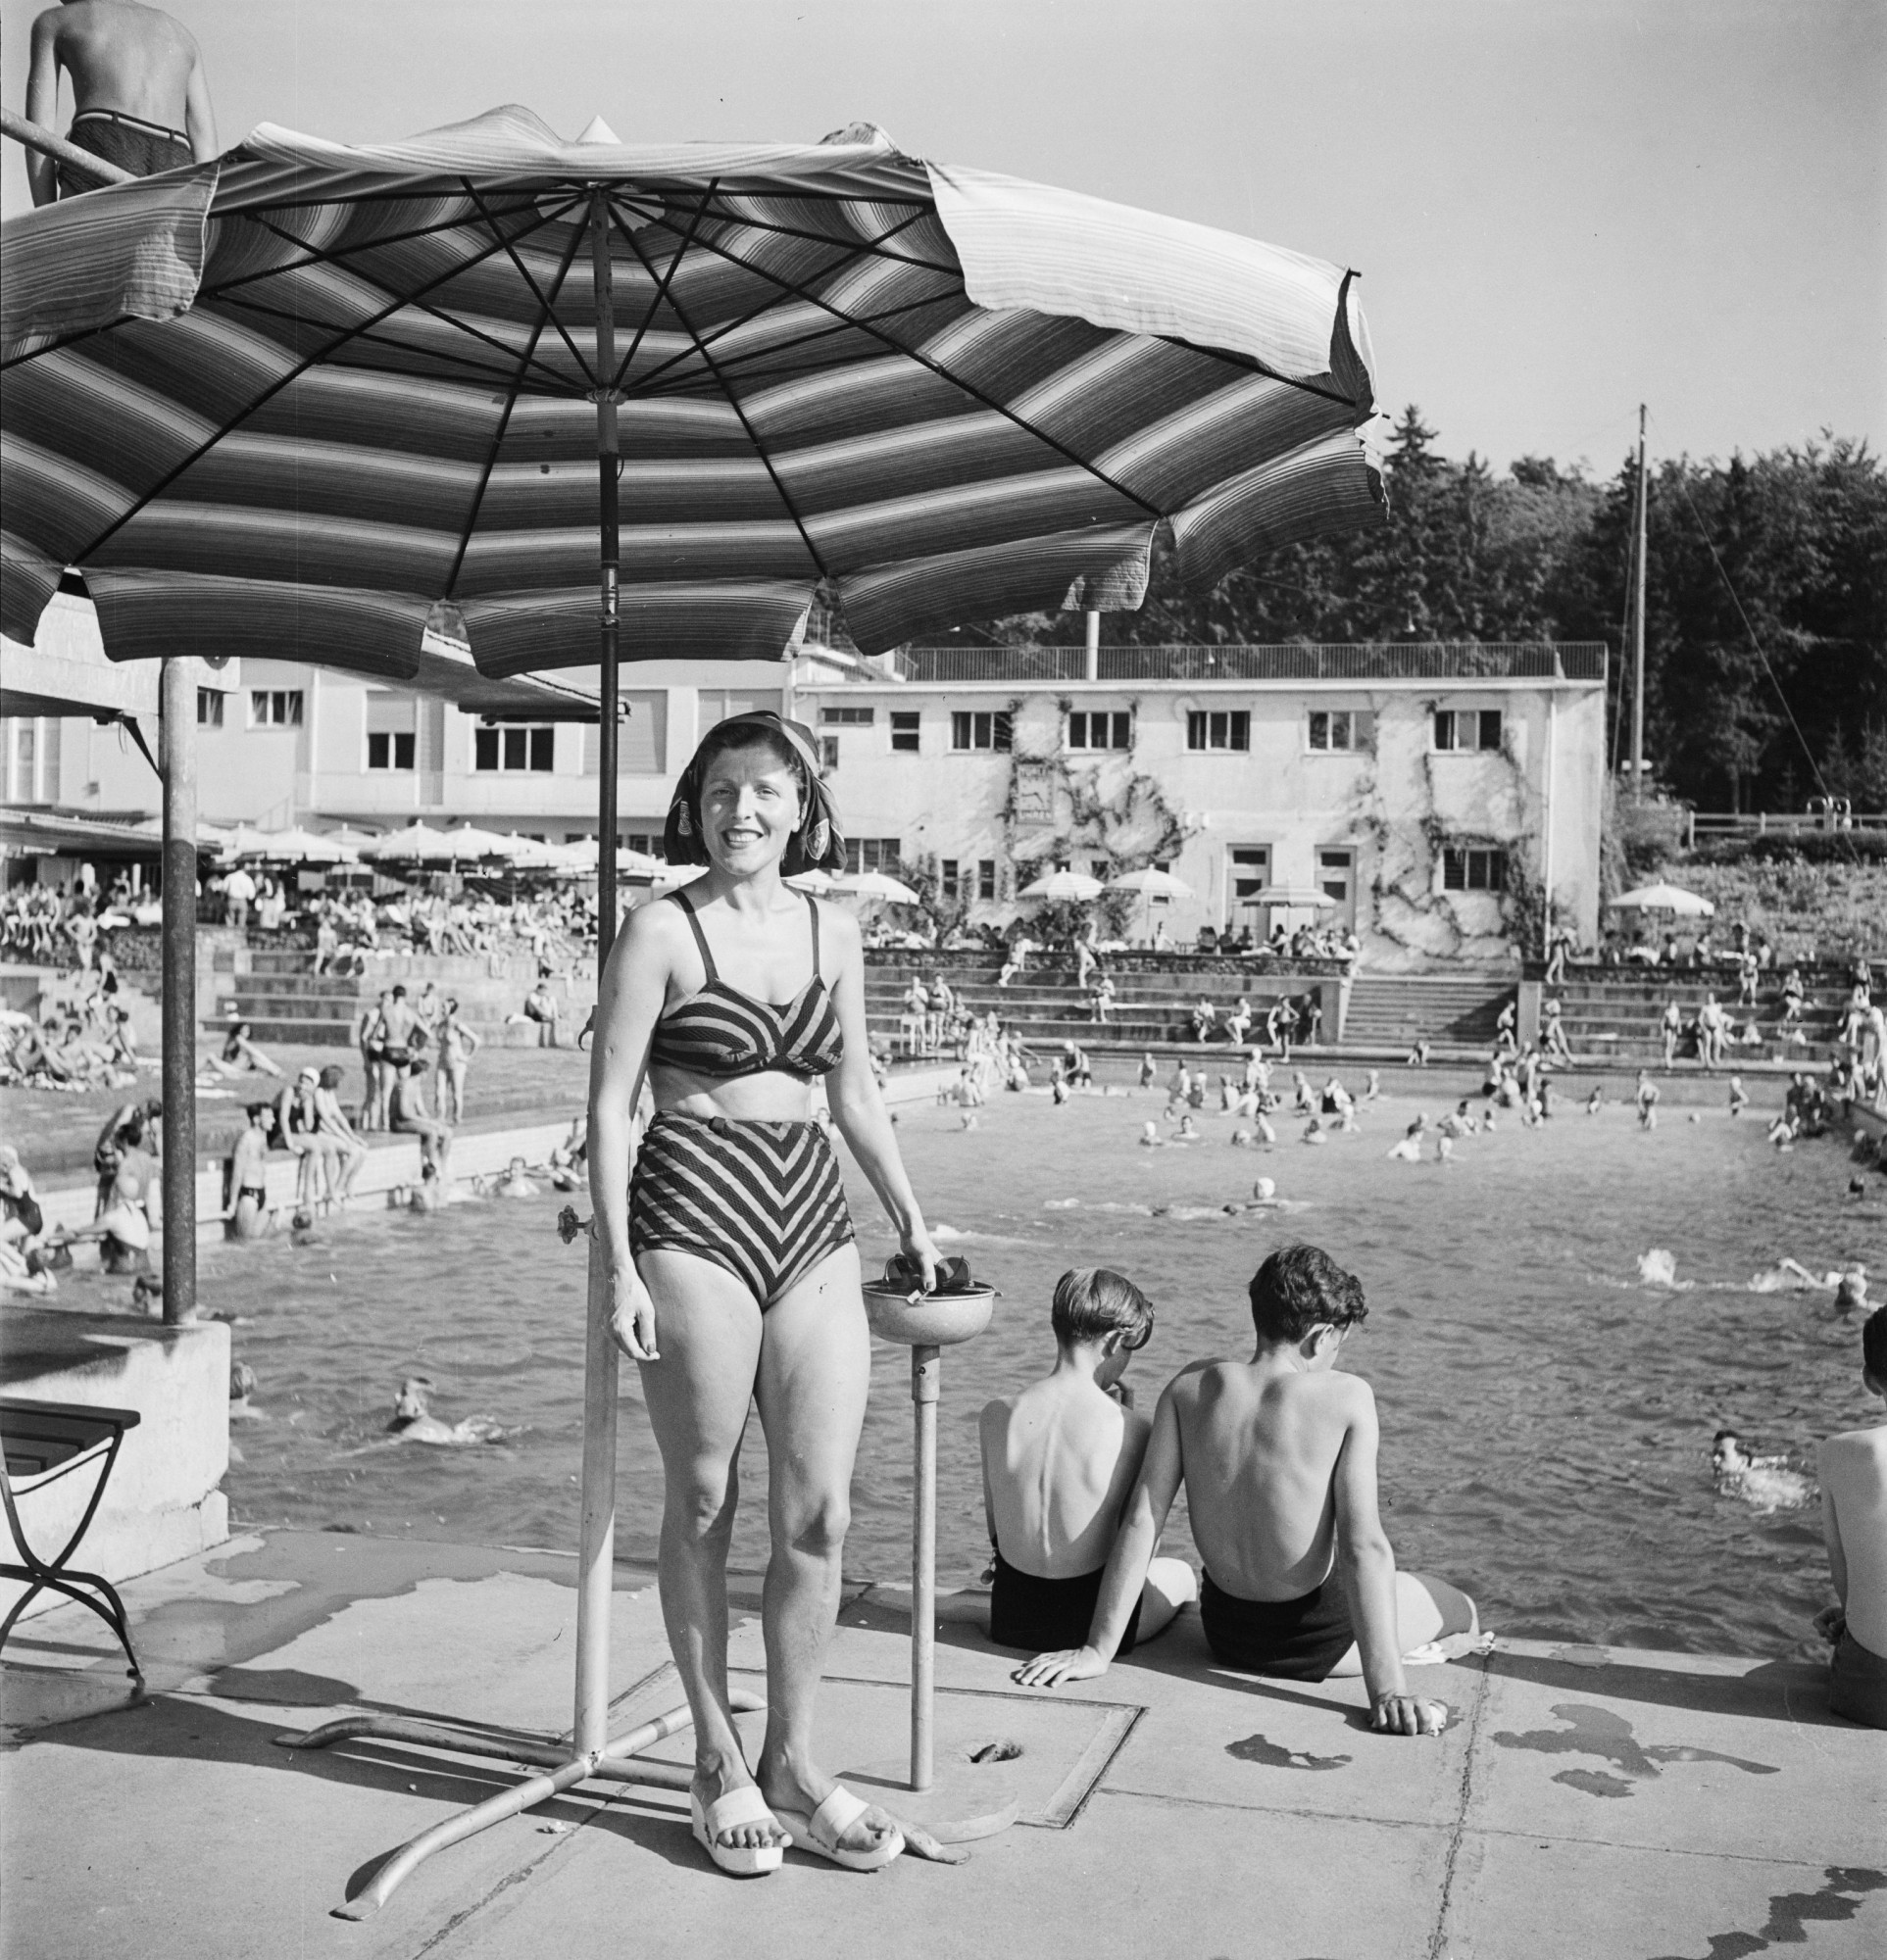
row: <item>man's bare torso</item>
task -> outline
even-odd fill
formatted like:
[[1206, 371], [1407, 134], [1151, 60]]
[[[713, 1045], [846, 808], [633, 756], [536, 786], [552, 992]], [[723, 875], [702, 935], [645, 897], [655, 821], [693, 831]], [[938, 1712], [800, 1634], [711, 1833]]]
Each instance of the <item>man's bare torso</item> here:
[[1214, 1581], [1228, 1593], [1254, 1600], [1289, 1600], [1313, 1591], [1329, 1575], [1335, 1551], [1334, 1473], [1352, 1418], [1370, 1393], [1359, 1378], [1336, 1372], [1275, 1373], [1249, 1363], [1212, 1361], [1187, 1370], [1171, 1384], [1192, 1534]]
[[162, 11], [127, 0], [74, 0], [49, 12], [57, 61], [72, 77], [75, 115], [94, 110], [113, 109], [171, 129], [185, 127], [188, 85], [199, 56], [195, 40], [179, 24]]

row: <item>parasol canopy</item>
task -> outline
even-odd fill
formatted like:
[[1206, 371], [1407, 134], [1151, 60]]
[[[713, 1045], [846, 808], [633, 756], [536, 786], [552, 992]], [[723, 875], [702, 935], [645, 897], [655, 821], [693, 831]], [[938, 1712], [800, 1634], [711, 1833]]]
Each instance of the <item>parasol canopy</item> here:
[[239, 828], [231, 842], [223, 847], [224, 854], [237, 859], [261, 862], [325, 864], [357, 862], [359, 850], [335, 836], [317, 833], [298, 826], [273, 832]]
[[417, 821], [405, 828], [372, 840], [358, 848], [361, 858], [375, 862], [451, 863], [458, 855], [445, 832]]
[[831, 876], [829, 889], [858, 898], [896, 904], [921, 904], [920, 896], [914, 889], [887, 874], [876, 871], [836, 873]]
[[1611, 902], [1614, 908], [1666, 911], [1678, 916], [1711, 917], [1716, 909], [1713, 902], [1674, 885], [1662, 882], [1623, 893]]
[[1334, 909], [1339, 902], [1316, 885], [1264, 885], [1247, 896], [1240, 902], [1245, 905], [1289, 908]]
[[1151, 867], [1120, 875], [1106, 882], [1106, 890], [1140, 894], [1150, 900], [1156, 898], [1180, 899], [1194, 896], [1193, 888], [1172, 874]]
[[1057, 870], [1035, 880], [1018, 893], [1018, 898], [1058, 903], [1086, 903], [1098, 898], [1106, 888], [1100, 880], [1071, 870]]
[[481, 678], [596, 662], [599, 396], [620, 421], [621, 633], [624, 657], [778, 657], [821, 583], [868, 653], [975, 614], [1056, 606], [1115, 610], [1141, 603], [1155, 533], [1166, 531], [1181, 580], [1207, 586], [1259, 552], [1380, 516], [1380, 485], [1359, 433], [1374, 409], [1367, 341], [1351, 272], [1299, 253], [999, 174], [921, 161], [865, 123], [819, 143], [572, 144], [514, 106], [388, 147], [347, 147], [265, 123], [223, 158], [55, 203], [6, 221], [0, 321], [10, 508], [0, 550], [0, 625], [26, 641], [67, 566], [82, 569], [112, 659], [254, 651], [441, 687], [477, 711]]
[[[515, 859], [514, 840], [502, 834], [480, 828], [466, 822], [448, 829], [443, 835], [451, 846], [456, 860], [474, 861], [489, 858]], [[543, 849], [528, 840], [517, 839], [517, 843], [526, 845], [529, 850]]]

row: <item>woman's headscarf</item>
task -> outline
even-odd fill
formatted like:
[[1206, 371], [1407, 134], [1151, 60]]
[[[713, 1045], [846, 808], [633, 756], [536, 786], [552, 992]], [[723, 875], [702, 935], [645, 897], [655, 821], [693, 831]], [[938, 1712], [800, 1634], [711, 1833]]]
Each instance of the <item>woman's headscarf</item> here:
[[706, 734], [677, 782], [664, 831], [664, 856], [670, 864], [704, 864], [711, 861], [701, 836], [700, 792], [708, 761], [724, 750], [750, 746], [760, 735], [797, 761], [803, 780], [802, 823], [789, 840], [781, 863], [781, 875], [793, 876], [815, 869], [843, 870], [847, 856], [834, 796], [821, 776], [817, 742], [810, 728], [770, 710], [754, 710], [723, 719]]

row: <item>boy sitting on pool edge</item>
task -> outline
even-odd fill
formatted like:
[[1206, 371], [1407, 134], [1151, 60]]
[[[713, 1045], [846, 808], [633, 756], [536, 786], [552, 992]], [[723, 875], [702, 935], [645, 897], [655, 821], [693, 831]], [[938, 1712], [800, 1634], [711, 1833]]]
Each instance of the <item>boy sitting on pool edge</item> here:
[[1374, 1729], [1410, 1736], [1441, 1733], [1448, 1713], [1442, 1704], [1409, 1694], [1401, 1654], [1437, 1639], [1479, 1631], [1473, 1601], [1445, 1582], [1399, 1572], [1379, 1519], [1376, 1477], [1377, 1418], [1369, 1386], [1334, 1366], [1344, 1338], [1367, 1313], [1362, 1283], [1316, 1248], [1293, 1245], [1268, 1256], [1248, 1289], [1257, 1343], [1250, 1362], [1199, 1360], [1180, 1372], [1161, 1397], [1140, 1472], [1115, 1544], [1086, 1642], [1074, 1649], [1040, 1654], [1016, 1674], [1022, 1686], [1043, 1686], [1099, 1676], [1118, 1650], [1152, 1551], [1183, 1478], [1192, 1530], [1207, 1564], [1200, 1612], [1208, 1641], [1220, 1665], [1246, 1672], [1308, 1682], [1363, 1674]]
[[[981, 1412], [980, 1429], [986, 1510], [995, 1556], [988, 1630], [993, 1642], [1032, 1652], [1084, 1641], [1124, 1506], [1139, 1474], [1153, 1425], [1131, 1407], [1131, 1392], [1118, 1385], [1134, 1351], [1151, 1337], [1154, 1314], [1144, 1295], [1121, 1275], [1104, 1268], [1065, 1272], [1054, 1290], [1051, 1314], [1058, 1351], [1052, 1373], [1013, 1396], [990, 1401]], [[1154, 1557], [1150, 1543], [1119, 1642], [1121, 1652], [1163, 1631], [1197, 1592], [1191, 1569], [1180, 1560]]]

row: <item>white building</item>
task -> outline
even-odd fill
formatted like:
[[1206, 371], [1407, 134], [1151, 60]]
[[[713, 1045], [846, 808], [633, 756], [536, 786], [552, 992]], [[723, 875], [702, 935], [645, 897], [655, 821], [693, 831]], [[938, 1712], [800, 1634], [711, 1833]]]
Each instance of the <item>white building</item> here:
[[806, 675], [795, 691], [802, 718], [818, 724], [848, 829], [867, 862], [892, 860], [933, 872], [944, 895], [992, 912], [1051, 864], [1107, 878], [1127, 867], [1160, 862], [1194, 890], [1166, 912], [1173, 937], [1189, 941], [1201, 927], [1268, 929], [1272, 911], [1250, 901], [1264, 887], [1311, 888], [1336, 902], [1323, 915], [1356, 926], [1372, 966], [1416, 965], [1432, 958], [1501, 958], [1553, 891], [1557, 917], [1589, 942], [1596, 937], [1606, 749], [1603, 646], [1132, 647], [1070, 649], [919, 648], [886, 659], [886, 675]]
[[[1107, 876], [1153, 861], [1169, 867], [1196, 894], [1164, 909], [1173, 937], [1271, 921], [1250, 896], [1266, 886], [1311, 887], [1335, 901], [1334, 916], [1357, 927], [1374, 967], [1504, 956], [1552, 890], [1558, 916], [1588, 942], [1596, 936], [1606, 747], [1603, 647], [1530, 645], [1105, 647], [1091, 663], [1081, 649], [919, 648], [869, 662], [810, 646], [786, 663], [640, 662], [624, 667], [619, 831], [638, 849], [658, 842], [675, 775], [710, 725], [749, 707], [780, 708], [817, 726], [858, 865], [925, 872], [973, 918], [1011, 916], [1018, 888], [1053, 863]], [[204, 672], [199, 693], [199, 803], [206, 820], [267, 827], [464, 823], [562, 842], [595, 836], [598, 730], [573, 723], [489, 723], [437, 699], [290, 662], [245, 658]], [[156, 777], [124, 729], [78, 718], [17, 717], [0, 725], [0, 787], [13, 805], [123, 819], [158, 811]]]

